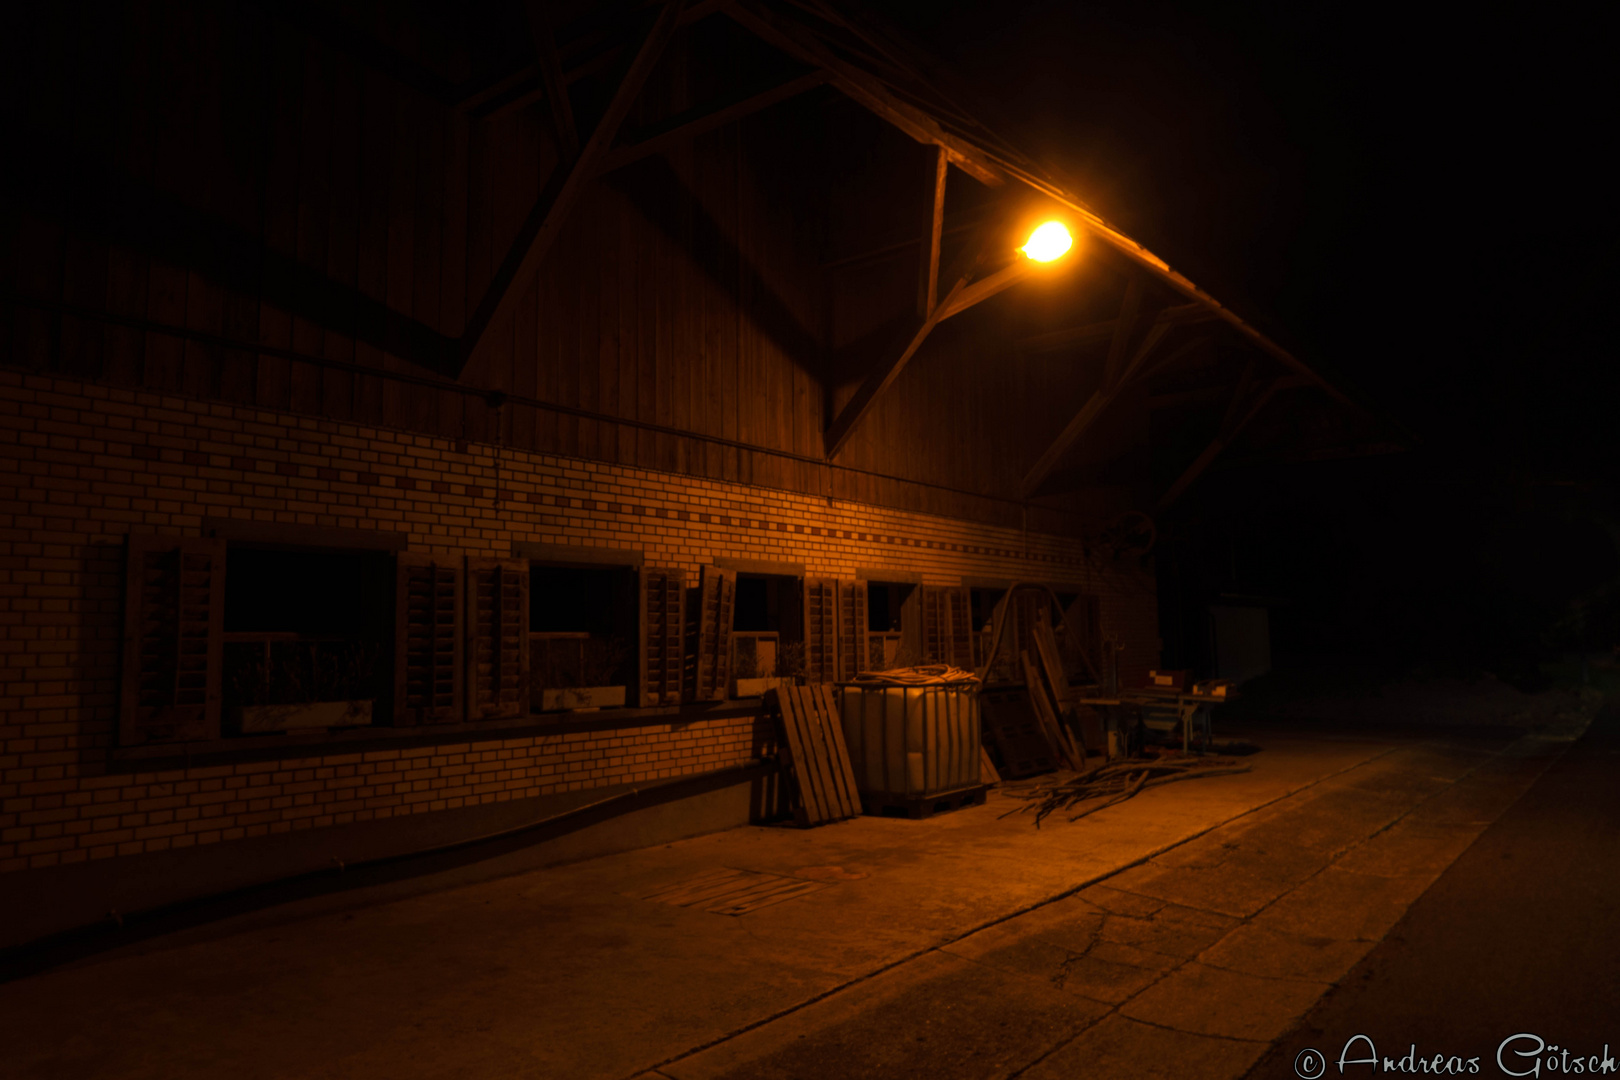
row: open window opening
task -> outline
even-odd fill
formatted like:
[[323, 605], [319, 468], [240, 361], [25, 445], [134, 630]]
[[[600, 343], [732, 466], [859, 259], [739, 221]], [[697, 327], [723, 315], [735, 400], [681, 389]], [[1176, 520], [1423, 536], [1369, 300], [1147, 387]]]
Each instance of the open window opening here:
[[983, 587], [971, 587], [969, 591], [970, 617], [973, 630], [973, 655], [975, 667], [982, 667], [987, 661], [992, 643], [995, 612], [1006, 592], [1005, 588]]
[[532, 563], [530, 567], [529, 611], [530, 677], [533, 711], [621, 707], [632, 701], [638, 680], [639, 606], [639, 573], [633, 566], [578, 566]]
[[773, 680], [803, 676], [806, 668], [804, 579], [787, 575], [752, 573], [737, 573], [732, 637], [731, 695], [745, 697], [761, 693]]
[[386, 552], [306, 549], [232, 542], [228, 547], [223, 609], [222, 728], [226, 735], [259, 735], [301, 730], [369, 725], [393, 716], [395, 571], [393, 556]]
[[1026, 677], [1022, 659], [1027, 654], [1032, 660], [1040, 655], [1036, 635], [1040, 625], [1055, 626], [1054, 613], [1050, 596], [1044, 589], [1023, 588], [1001, 591], [992, 611], [992, 620], [1004, 623], [997, 645], [993, 633], [985, 635], [984, 644], [987, 656], [992, 647], [997, 651], [989, 657], [987, 683], [1023, 683]]
[[920, 639], [921, 627], [919, 586], [912, 583], [867, 581], [869, 667], [872, 671], [912, 666], [921, 662], [922, 649]]

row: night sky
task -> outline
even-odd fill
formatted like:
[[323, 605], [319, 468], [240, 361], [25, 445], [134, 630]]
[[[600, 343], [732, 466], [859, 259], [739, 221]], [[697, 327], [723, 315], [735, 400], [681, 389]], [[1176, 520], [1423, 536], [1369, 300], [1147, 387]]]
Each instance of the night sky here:
[[1293, 598], [1276, 647], [1401, 648], [1405, 655], [1508, 670], [1570, 646], [1620, 642], [1620, 523], [1612, 484], [1620, 471], [1620, 377], [1604, 332], [1615, 284], [1616, 213], [1603, 148], [1616, 124], [1602, 28], [1555, 4], [1440, 15], [1438, 5], [1034, 3], [941, 0], [925, 7], [879, 4], [886, 17], [936, 54], [971, 92], [984, 119], [1065, 174], [1083, 198], [1203, 288], [1411, 433], [1414, 450], [1398, 459], [1251, 477], [1213, 476], [1186, 513], [1212, 515], [1212, 493], [1228, 508], [1222, 528], [1263, 540], [1266, 555], [1251, 575]]

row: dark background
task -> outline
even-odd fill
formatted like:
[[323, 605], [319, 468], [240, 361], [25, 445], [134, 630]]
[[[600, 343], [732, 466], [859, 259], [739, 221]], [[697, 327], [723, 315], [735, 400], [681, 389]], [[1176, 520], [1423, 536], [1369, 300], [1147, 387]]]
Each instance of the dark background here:
[[1620, 644], [1620, 525], [1612, 483], [1620, 468], [1620, 377], [1600, 338], [1613, 289], [1616, 216], [1602, 150], [1615, 117], [1602, 83], [1604, 28], [1557, 4], [1440, 14], [1439, 5], [1076, 3], [1021, 4], [942, 0], [926, 7], [879, 3], [881, 13], [943, 60], [989, 121], [1064, 174], [1083, 198], [1194, 281], [1405, 431], [1411, 450], [1393, 457], [1215, 470], [1160, 528], [1159, 564], [1167, 665], [1199, 663], [1200, 609], [1223, 591], [1273, 597], [1273, 647], [1279, 667], [1330, 654], [1411, 667], [1493, 672], [1528, 690], [1542, 683], [1537, 664], [1565, 650]]

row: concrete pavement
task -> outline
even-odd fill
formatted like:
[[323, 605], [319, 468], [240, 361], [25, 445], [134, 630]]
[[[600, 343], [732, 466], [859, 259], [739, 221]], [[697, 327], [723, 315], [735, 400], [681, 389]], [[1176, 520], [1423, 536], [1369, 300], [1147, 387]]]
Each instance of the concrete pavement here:
[[[820, 829], [748, 828], [471, 885], [414, 881], [411, 894], [354, 892], [230, 919], [0, 986], [0, 1031], [9, 1075], [49, 1077], [537, 1077], [1066, 1076], [1115, 1062], [1101, 1074], [1239, 1076], [1381, 937], [1425, 887], [1546, 768], [1563, 744], [1552, 739], [1303, 737], [1269, 732], [1251, 773], [1169, 785], [1075, 823], [1052, 819], [1038, 832], [1008, 797], [923, 822], [865, 818]], [[645, 897], [701, 893], [702, 877], [729, 869], [785, 878], [794, 898], [733, 916]]]
[[[1401, 1059], [1415, 1046], [1417, 1056], [1478, 1057], [1483, 1075], [1499, 1075], [1496, 1053], [1515, 1034], [1533, 1036], [1512, 1041], [1502, 1053], [1508, 1071], [1529, 1074], [1539, 1046], [1554, 1047], [1560, 1073], [1579, 1054], [1590, 1073], [1593, 1055], [1613, 1073], [1620, 1050], [1620, 817], [1620, 792], [1614, 780], [1620, 765], [1620, 710], [1611, 708], [1454, 862], [1388, 933], [1254, 1068], [1251, 1077], [1294, 1077], [1294, 1060], [1305, 1048], [1316, 1048], [1334, 1063], [1356, 1036], [1364, 1036], [1381, 1055]], [[1366, 1044], [1356, 1044], [1348, 1058], [1367, 1057]]]

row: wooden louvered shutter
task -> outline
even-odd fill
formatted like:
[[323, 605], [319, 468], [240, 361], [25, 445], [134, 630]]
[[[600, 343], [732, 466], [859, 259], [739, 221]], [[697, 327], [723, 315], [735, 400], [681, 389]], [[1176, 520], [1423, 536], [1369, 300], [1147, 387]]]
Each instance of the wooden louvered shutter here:
[[838, 680], [850, 681], [860, 672], [869, 670], [868, 635], [867, 583], [862, 581], [841, 580], [836, 582], [838, 601]]
[[946, 596], [947, 590], [929, 586], [920, 586], [922, 622], [921, 637], [921, 650], [924, 664], [948, 663], [950, 655], [950, 628]]
[[946, 662], [970, 671], [974, 666], [974, 653], [973, 646], [974, 630], [971, 617], [971, 598], [967, 587], [943, 589], [946, 618], [949, 629], [951, 645]]
[[684, 571], [678, 568], [643, 567], [640, 576], [640, 669], [641, 703], [644, 707], [679, 704], [682, 693], [682, 643], [685, 582]]
[[462, 715], [463, 642], [461, 589], [463, 573], [460, 558], [404, 552], [397, 557], [395, 664], [395, 723], [405, 725], [460, 722]]
[[803, 588], [805, 673], [807, 683], [829, 683], [836, 680], [838, 669], [838, 582], [828, 579], [806, 579]]
[[119, 733], [122, 745], [213, 739], [220, 735], [226, 547], [223, 540], [131, 535], [128, 547], [124, 653]]
[[471, 720], [521, 717], [529, 712], [529, 565], [523, 560], [470, 557], [466, 560], [465, 593], [466, 717]]
[[729, 690], [731, 637], [736, 580], [735, 571], [713, 566], [703, 566], [687, 611], [688, 645], [686, 662], [685, 699], [693, 701], [724, 701]]

